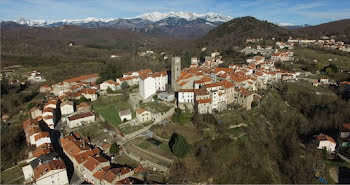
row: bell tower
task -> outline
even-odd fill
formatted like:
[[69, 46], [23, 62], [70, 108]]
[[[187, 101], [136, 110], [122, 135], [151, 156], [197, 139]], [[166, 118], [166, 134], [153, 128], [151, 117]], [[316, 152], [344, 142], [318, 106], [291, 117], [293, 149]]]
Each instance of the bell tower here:
[[181, 58], [179, 57], [172, 57], [171, 66], [171, 86], [172, 90], [177, 91], [178, 91], [178, 85], [176, 81], [180, 76], [181, 68]]

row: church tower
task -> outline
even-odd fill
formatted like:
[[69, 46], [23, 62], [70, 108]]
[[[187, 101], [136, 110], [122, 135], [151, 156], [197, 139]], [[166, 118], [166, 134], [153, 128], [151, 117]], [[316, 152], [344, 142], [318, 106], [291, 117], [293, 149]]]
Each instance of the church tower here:
[[177, 91], [178, 91], [178, 85], [176, 81], [180, 76], [181, 68], [181, 58], [179, 57], [172, 57], [171, 66], [171, 84], [172, 90]]

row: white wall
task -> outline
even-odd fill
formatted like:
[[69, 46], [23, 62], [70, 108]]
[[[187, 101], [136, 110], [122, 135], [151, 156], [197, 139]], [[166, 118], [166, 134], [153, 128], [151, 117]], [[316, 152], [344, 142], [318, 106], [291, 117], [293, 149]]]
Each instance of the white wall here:
[[181, 103], [194, 102], [194, 92], [178, 92], [178, 102]]
[[327, 140], [328, 141], [320, 141], [318, 148], [319, 149], [327, 148], [326, 149], [328, 150], [326, 151], [333, 152], [335, 151], [336, 144]]
[[61, 110], [61, 114], [64, 115], [68, 115], [74, 112], [74, 108], [73, 105], [65, 105], [60, 108]]
[[60, 169], [56, 170], [52, 170], [43, 176], [38, 179], [37, 178], [36, 184], [39, 185], [53, 185], [60, 184], [64, 185], [69, 184], [69, 183], [66, 170], [64, 169]]
[[70, 121], [68, 120], [67, 124], [69, 128], [73, 128], [75, 127], [82, 126], [83, 123], [91, 123], [95, 121], [95, 115], [91, 116], [75, 120]]
[[139, 80], [139, 92], [143, 99], [147, 99], [148, 98], [152, 95], [156, 93], [155, 79], [151, 77], [149, 77], [144, 80], [143, 81], [140, 77]]

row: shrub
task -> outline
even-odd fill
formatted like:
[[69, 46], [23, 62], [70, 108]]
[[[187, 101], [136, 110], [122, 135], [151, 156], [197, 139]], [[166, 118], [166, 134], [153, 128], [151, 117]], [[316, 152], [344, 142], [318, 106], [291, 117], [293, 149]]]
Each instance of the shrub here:
[[168, 144], [172, 152], [176, 156], [180, 158], [184, 158], [189, 151], [190, 149], [189, 145], [185, 137], [174, 132], [171, 137]]
[[115, 155], [119, 154], [119, 148], [118, 144], [114, 143], [113, 143], [110, 148], [109, 151], [111, 154], [115, 154]]

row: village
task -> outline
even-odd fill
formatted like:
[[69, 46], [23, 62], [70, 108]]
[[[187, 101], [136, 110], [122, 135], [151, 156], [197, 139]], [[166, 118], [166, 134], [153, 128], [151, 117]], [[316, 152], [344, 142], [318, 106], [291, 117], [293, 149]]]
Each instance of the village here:
[[[46, 97], [42, 104], [37, 105], [29, 110], [29, 118], [23, 122], [23, 128], [29, 150], [26, 164], [22, 169], [24, 176], [24, 183], [47, 184], [79, 184], [83, 182], [105, 185], [110, 184], [128, 184], [144, 182], [146, 173], [148, 180], [155, 179], [149, 182], [162, 182], [173, 162], [176, 157], [168, 147], [169, 137], [163, 137], [168, 127], [173, 125], [172, 120], [175, 114], [180, 110], [184, 113], [215, 114], [229, 110], [241, 109], [248, 111], [260, 106], [262, 97], [261, 91], [267, 91], [274, 83], [296, 83], [305, 78], [305, 74], [301, 72], [281, 70], [276, 67], [275, 63], [280, 62], [285, 63], [294, 62], [294, 44], [313, 44], [349, 52], [349, 47], [342, 42], [337, 42], [324, 36], [321, 40], [294, 39], [290, 38], [287, 43], [281, 42], [276, 42], [276, 46], [258, 47], [247, 46], [240, 51], [253, 57], [247, 59], [244, 65], [231, 64], [227, 67], [220, 67], [224, 62], [220, 53], [216, 51], [203, 59], [192, 57], [190, 67], [181, 67], [181, 58], [175, 56], [171, 58], [171, 67], [169, 71], [154, 72], [150, 69], [146, 69], [124, 73], [121, 78], [111, 79], [98, 84], [99, 74], [90, 74], [68, 79], [58, 83], [41, 85], [39, 91]], [[350, 123], [345, 123], [340, 131], [340, 141], [335, 141], [332, 137], [320, 133], [315, 137], [317, 149], [325, 149], [330, 153], [335, 153], [337, 145], [344, 148], [350, 147]], [[29, 83], [45, 83], [45, 79], [39, 71], [34, 70], [28, 77]], [[309, 80], [314, 86], [339, 84], [332, 82], [327, 78], [321, 78], [317, 80]], [[339, 83], [345, 91], [349, 90], [350, 82], [345, 81]], [[247, 39], [247, 44], [258, 42], [261, 39]], [[154, 52], [148, 51], [140, 55], [150, 55]]]

